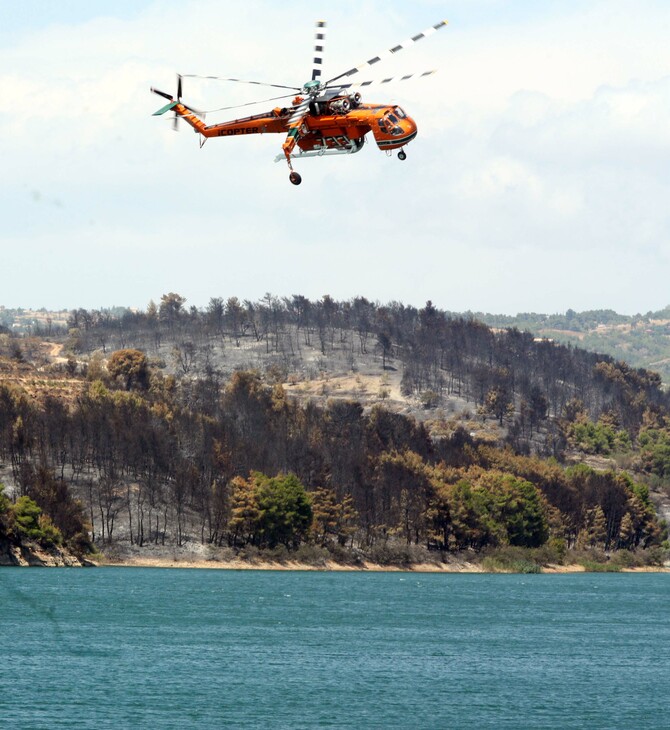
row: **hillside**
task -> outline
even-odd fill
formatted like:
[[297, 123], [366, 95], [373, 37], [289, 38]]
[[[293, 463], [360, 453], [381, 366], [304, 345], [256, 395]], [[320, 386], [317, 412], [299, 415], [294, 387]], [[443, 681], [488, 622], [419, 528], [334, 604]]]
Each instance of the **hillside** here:
[[[644, 368], [660, 373], [664, 385], [670, 385], [670, 306], [659, 311], [633, 315], [622, 315], [610, 310], [594, 310], [579, 312], [570, 309], [564, 314], [520, 313], [514, 316], [480, 312], [445, 312], [450, 318], [479, 321], [497, 330], [512, 328], [532, 333], [536, 337], [548, 338], [561, 343], [574, 345], [589, 351], [607, 354], [636, 368]], [[124, 307], [93, 311], [79, 310], [79, 315], [73, 312], [21, 309], [11, 309], [0, 306], [0, 331], [24, 337], [35, 336], [40, 339], [53, 338], [63, 341], [74, 316], [81, 316], [87, 326], [107, 321], [119, 321], [137, 314]], [[270, 296], [253, 307], [261, 310], [266, 306], [292, 306], [292, 299], [301, 302], [302, 297], [280, 300]], [[218, 302], [225, 309], [226, 302], [214, 298], [211, 302]], [[250, 303], [245, 302], [243, 308]]]
[[[50, 516], [65, 538], [77, 540], [85, 517], [94, 542], [113, 554], [121, 543], [134, 547], [195, 544], [234, 551], [311, 549], [324, 558], [402, 562], [465, 550], [478, 552], [497, 547], [541, 548], [556, 561], [567, 549], [656, 551], [666, 534], [654, 515], [653, 502], [662, 503], [670, 474], [668, 400], [656, 375], [610, 358], [513, 330], [494, 330], [473, 319], [455, 318], [428, 305], [419, 310], [395, 303], [384, 307], [361, 298], [351, 301], [266, 298], [258, 303], [212, 300], [206, 310], [188, 309], [180, 295], [169, 294], [143, 312], [124, 311], [121, 317], [78, 310], [70, 314], [67, 331], [53, 332], [48, 341], [35, 336], [0, 335], [6, 358], [0, 362], [0, 478], [11, 487], [10, 496], [26, 495]], [[73, 496], [80, 498], [82, 509], [57, 510]], [[282, 523], [266, 521], [279, 510]]]
[[513, 327], [529, 331], [538, 336], [551, 338], [559, 342], [576, 345], [590, 351], [606, 353], [619, 360], [625, 360], [630, 366], [646, 368], [659, 373], [665, 385], [670, 385], [670, 306], [660, 311], [629, 316], [617, 314], [611, 310], [596, 310], [577, 313], [572, 310], [563, 315], [552, 315], [528, 313], [511, 317], [485, 313], [476, 313], [471, 316], [493, 327]]

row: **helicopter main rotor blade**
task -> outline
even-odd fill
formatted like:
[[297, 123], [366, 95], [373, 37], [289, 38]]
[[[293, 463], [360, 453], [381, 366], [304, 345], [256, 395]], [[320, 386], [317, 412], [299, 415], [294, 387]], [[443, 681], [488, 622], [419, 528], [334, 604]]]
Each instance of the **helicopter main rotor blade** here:
[[287, 136], [282, 146], [283, 152], [291, 170], [291, 154], [301, 135], [300, 130], [304, 119], [308, 113], [311, 100], [309, 96], [295, 107], [289, 120]]
[[281, 85], [269, 83], [245, 80], [241, 80], [236, 78], [227, 78], [215, 76], [205, 76], [193, 74], [182, 74], [182, 78], [192, 78], [240, 83], [256, 85], [276, 88], [289, 89], [295, 91], [300, 91], [300, 87]]
[[295, 107], [291, 116], [289, 119], [289, 130], [298, 128], [309, 111], [310, 98], [306, 98]]
[[315, 43], [312, 75], [311, 80], [314, 81], [320, 81], [321, 73], [322, 73], [321, 68], [323, 57], [323, 42], [325, 38], [325, 33], [326, 21], [316, 21]]
[[334, 89], [346, 89], [356, 87], [365, 87], [373, 85], [378, 85], [390, 83], [396, 81], [405, 81], [414, 78], [421, 78], [429, 76], [437, 72], [435, 69], [420, 73], [416, 73], [400, 76], [396, 76], [378, 80], [371, 80], [363, 82], [350, 83], [346, 84], [337, 84], [329, 88]]
[[292, 94], [284, 95], [256, 101], [253, 101], [237, 105], [223, 107], [218, 109], [208, 110], [201, 112], [203, 114], [207, 113], [212, 113], [244, 107], [253, 105], [258, 104], [265, 103], [281, 99], [291, 98], [295, 96], [293, 92]]
[[436, 24], [416, 35], [378, 55], [372, 58], [358, 66], [351, 69], [328, 80], [325, 84], [327, 86], [341, 78], [352, 76], [367, 67], [376, 64], [384, 58], [391, 56], [399, 52], [405, 48], [434, 33], [447, 25], [448, 21], [446, 20]]

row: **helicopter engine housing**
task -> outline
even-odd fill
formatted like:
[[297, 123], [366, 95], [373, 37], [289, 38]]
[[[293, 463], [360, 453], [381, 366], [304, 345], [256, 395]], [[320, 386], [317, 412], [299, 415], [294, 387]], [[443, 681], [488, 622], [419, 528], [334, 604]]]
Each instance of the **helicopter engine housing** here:
[[348, 97], [343, 97], [332, 100], [329, 104], [329, 111], [332, 113], [338, 113], [345, 114], [350, 111], [351, 107], [351, 103]]

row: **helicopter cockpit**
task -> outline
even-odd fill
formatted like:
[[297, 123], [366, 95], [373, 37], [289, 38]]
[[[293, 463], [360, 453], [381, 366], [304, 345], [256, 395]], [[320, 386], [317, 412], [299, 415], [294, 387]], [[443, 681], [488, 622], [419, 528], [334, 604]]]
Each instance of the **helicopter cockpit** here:
[[406, 115], [401, 107], [395, 107], [394, 109], [386, 111], [381, 118], [378, 119], [378, 124], [381, 131], [385, 134], [395, 136], [400, 136], [404, 134], [402, 127], [398, 123], [400, 119], [405, 119]]

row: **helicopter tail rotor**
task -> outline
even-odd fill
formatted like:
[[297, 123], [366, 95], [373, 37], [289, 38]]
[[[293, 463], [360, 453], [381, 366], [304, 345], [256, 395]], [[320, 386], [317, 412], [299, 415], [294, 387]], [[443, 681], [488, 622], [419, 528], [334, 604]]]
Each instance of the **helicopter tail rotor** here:
[[[182, 87], [182, 76], [179, 74], [177, 74], [177, 102], [181, 105]], [[172, 124], [172, 128], [174, 132], [178, 131], [179, 127], [179, 115], [175, 110]]]
[[153, 87], [151, 87], [150, 91], [162, 97], [171, 101], [173, 101], [173, 97], [172, 97], [168, 94], [167, 93]]
[[181, 100], [183, 84], [181, 75], [177, 73], [177, 92], [176, 99], [169, 94], [153, 87], [150, 90], [154, 93], [168, 100], [169, 103], [157, 111], [153, 113], [153, 116], [161, 115], [171, 110], [174, 110], [174, 115], [172, 127], [174, 131], [178, 130], [179, 119], [180, 115], [175, 108], [179, 105], [196, 115], [204, 115], [200, 111], [186, 104]]

